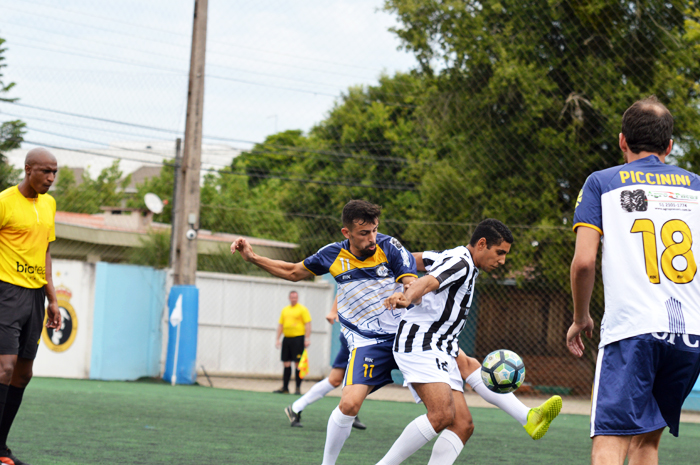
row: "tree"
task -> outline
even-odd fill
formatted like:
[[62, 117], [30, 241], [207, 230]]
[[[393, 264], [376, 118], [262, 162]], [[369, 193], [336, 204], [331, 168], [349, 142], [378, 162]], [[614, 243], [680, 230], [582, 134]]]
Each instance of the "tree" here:
[[122, 178], [122, 173], [119, 169], [119, 160], [117, 160], [108, 168], [103, 169], [94, 181], [87, 172], [83, 173], [81, 183], [77, 184], [73, 171], [66, 167], [60, 168], [54, 190], [52, 194], [56, 200], [57, 210], [62, 211], [94, 214], [100, 212], [100, 207], [107, 206], [120, 206], [126, 198], [125, 190], [131, 181], [131, 175]]
[[[8, 164], [5, 154], [8, 151], [20, 147], [25, 131], [25, 123], [19, 120], [14, 120], [0, 123], [0, 191], [17, 184], [19, 180], [19, 176], [22, 171], [14, 168]], [[3, 53], [7, 50], [1, 46], [6, 42], [0, 37], [0, 101], [5, 102], [12, 102], [18, 100], [14, 98], [1, 97], [6, 94], [14, 87], [15, 83], [4, 84], [3, 79], [2, 68], [7, 66], [4, 61]]]
[[[496, 217], [518, 229], [518, 243], [538, 245], [517, 247], [516, 267], [534, 266], [530, 274], [568, 289], [566, 275], [572, 249], [566, 230], [570, 228], [576, 196], [589, 173], [622, 162], [617, 140], [622, 113], [633, 101], [654, 93], [667, 104], [676, 118], [675, 135], [683, 162], [692, 168], [699, 154], [696, 135], [700, 133], [698, 90], [700, 47], [696, 2], [682, 1], [621, 2], [610, 0], [555, 2], [536, 0], [473, 1], [467, 0], [436, 1], [386, 0], [385, 9], [397, 14], [400, 24], [394, 29], [405, 49], [415, 53], [422, 74], [434, 80], [436, 89], [425, 103], [426, 121], [440, 157], [421, 185], [418, 218], [426, 221], [475, 223], [486, 217]], [[423, 229], [406, 232], [409, 237], [426, 233]]]

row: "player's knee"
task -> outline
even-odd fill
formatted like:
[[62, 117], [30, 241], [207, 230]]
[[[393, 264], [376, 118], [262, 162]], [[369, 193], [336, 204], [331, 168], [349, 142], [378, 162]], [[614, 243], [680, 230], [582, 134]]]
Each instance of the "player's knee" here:
[[15, 363], [14, 359], [4, 357], [0, 357], [0, 383], [5, 384], [9, 384], [10, 381], [13, 375]]
[[343, 379], [344, 375], [344, 371], [340, 370], [333, 369], [330, 374], [328, 378], [329, 383], [334, 387], [338, 387], [341, 383]]
[[474, 431], [474, 422], [470, 419], [466, 420], [462, 419], [463, 420], [457, 421], [453, 424], [453, 428], [456, 432], [456, 433], [464, 443], [470, 438]]
[[429, 411], [427, 415], [433, 429], [437, 432], [441, 431], [448, 427], [452, 426], [455, 420], [455, 414], [454, 409], [446, 408], [441, 409], [432, 411]]
[[354, 399], [346, 399], [342, 398], [339, 404], [339, 408], [341, 412], [345, 415], [350, 416], [355, 416], [359, 413], [362, 403]]

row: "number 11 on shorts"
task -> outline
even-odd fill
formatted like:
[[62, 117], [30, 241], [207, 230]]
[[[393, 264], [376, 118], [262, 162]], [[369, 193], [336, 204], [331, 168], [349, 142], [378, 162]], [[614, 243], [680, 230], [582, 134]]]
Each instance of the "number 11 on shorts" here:
[[367, 378], [368, 371], [369, 369], [369, 378], [372, 378], [372, 375], [373, 369], [375, 365], [373, 365], [363, 364], [364, 370], [364, 377]]

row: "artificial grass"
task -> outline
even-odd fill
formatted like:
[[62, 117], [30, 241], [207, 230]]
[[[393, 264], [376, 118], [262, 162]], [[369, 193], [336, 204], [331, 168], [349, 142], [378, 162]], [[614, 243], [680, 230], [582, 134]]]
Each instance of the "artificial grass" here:
[[[282, 410], [298, 396], [215, 389], [197, 386], [171, 386], [162, 382], [113, 382], [35, 378], [26, 391], [23, 404], [7, 443], [18, 457], [34, 465], [155, 464], [321, 464], [328, 416], [338, 402], [338, 398], [325, 398], [307, 408], [302, 415], [303, 428], [291, 428]], [[560, 415], [544, 439], [533, 442], [518, 423], [499, 410], [473, 408], [472, 413], [476, 429], [457, 461], [464, 464], [523, 463], [552, 464], [589, 464], [591, 442], [588, 436], [588, 417], [579, 415]], [[367, 400], [359, 416], [368, 427], [365, 431], [353, 431], [339, 457], [338, 464], [374, 464], [382, 457], [407, 424], [425, 411], [423, 406], [407, 403]], [[666, 433], [661, 444], [660, 463], [695, 464], [700, 450], [700, 424], [681, 424], [681, 438], [674, 438]], [[433, 444], [428, 444], [409, 459], [404, 464], [426, 464]]]

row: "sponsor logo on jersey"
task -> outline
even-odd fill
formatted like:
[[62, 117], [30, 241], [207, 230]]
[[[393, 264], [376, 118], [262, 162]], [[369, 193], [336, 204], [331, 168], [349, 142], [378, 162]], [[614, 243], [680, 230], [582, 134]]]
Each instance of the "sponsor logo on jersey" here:
[[42, 266], [33, 265], [29, 264], [22, 264], [16, 261], [16, 270], [18, 273], [29, 274], [37, 274], [44, 278], [45, 275], [45, 268]]
[[63, 352], [69, 349], [74, 342], [77, 335], [78, 327], [78, 320], [76, 312], [70, 303], [72, 293], [67, 287], [61, 286], [57, 286], [56, 292], [59, 309], [61, 316], [61, 326], [56, 329], [47, 328], [44, 326], [42, 333], [42, 339], [46, 345], [51, 351], [58, 352]]
[[343, 275], [341, 279], [344, 280], [350, 280], [352, 279], [352, 275], [350, 274], [347, 274]]
[[402, 244], [397, 239], [392, 237], [390, 240], [390, 243], [400, 250], [403, 248]]

